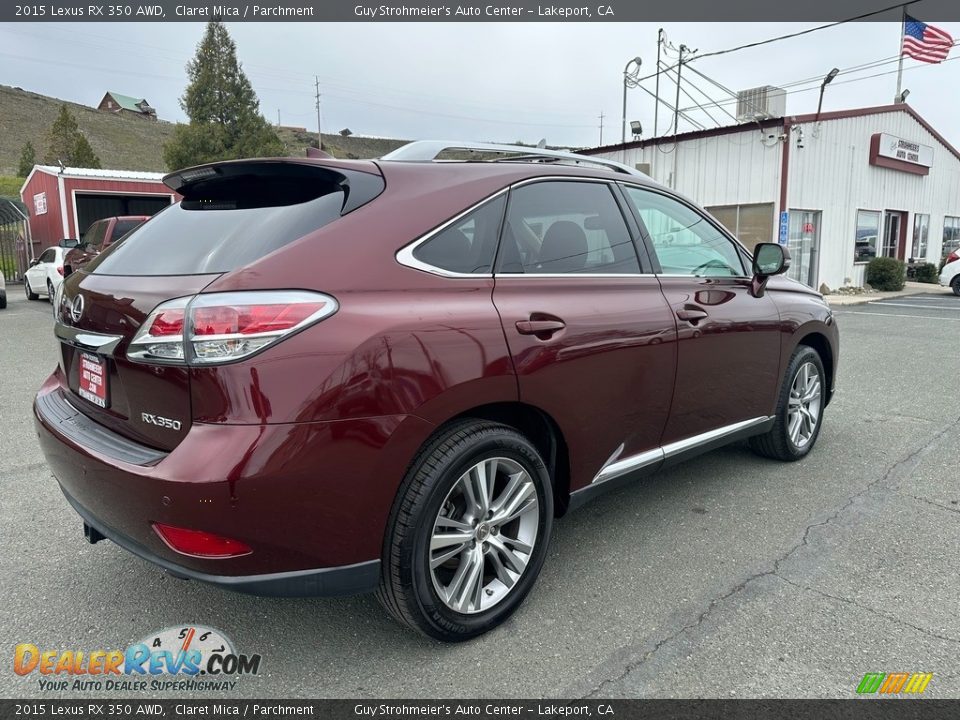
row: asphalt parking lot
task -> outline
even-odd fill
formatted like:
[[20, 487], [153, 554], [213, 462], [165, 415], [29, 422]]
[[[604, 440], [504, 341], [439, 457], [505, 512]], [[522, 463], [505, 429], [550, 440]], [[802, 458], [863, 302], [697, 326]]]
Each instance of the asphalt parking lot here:
[[960, 572], [960, 480], [957, 468], [960, 416], [960, 299], [944, 291], [838, 308], [842, 348], [838, 393], [828, 409], [818, 447], [804, 462], [786, 465], [759, 459], [742, 444], [714, 452], [594, 502], [559, 522], [541, 579], [526, 603], [505, 626], [471, 643], [448, 647], [420, 637], [393, 624], [372, 597], [294, 600], [254, 598], [175, 579], [106, 542], [91, 547], [82, 540], [80, 520], [65, 502], [42, 459], [31, 422], [32, 395], [56, 363], [49, 304], [29, 301], [12, 285], [8, 310], [0, 311], [0, 611], [0, 697], [43, 697], [36, 676], [18, 677], [11, 671], [14, 645], [27, 642], [49, 649], [118, 649], [165, 627], [197, 622], [224, 631], [241, 651], [263, 655], [261, 675], [241, 679], [232, 697], [851, 697], [864, 672], [933, 672], [926, 696], [960, 698]]

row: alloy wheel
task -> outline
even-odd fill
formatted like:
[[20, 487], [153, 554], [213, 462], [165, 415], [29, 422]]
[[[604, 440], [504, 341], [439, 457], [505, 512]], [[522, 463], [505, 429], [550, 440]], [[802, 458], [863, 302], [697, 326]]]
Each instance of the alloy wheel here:
[[539, 522], [539, 500], [536, 486], [528, 472], [516, 461], [502, 457], [483, 459], [463, 473], [453, 485], [440, 509], [432, 530], [428, 558], [434, 589], [447, 607], [459, 613], [472, 614], [489, 610], [509, 595], [529, 563], [536, 542]]
[[820, 420], [822, 395], [820, 375], [816, 366], [811, 362], [805, 362], [798, 369], [791, 386], [788, 404], [788, 432], [790, 440], [797, 449], [802, 449], [809, 443], [814, 436]]

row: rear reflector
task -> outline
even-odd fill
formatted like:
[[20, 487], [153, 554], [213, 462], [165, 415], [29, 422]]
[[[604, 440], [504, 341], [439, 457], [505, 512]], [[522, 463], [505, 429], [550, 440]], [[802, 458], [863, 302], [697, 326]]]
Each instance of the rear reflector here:
[[243, 359], [336, 312], [338, 308], [337, 301], [330, 296], [315, 292], [283, 290], [200, 294], [196, 296], [168, 301], [155, 308], [130, 343], [127, 354], [130, 360], [164, 364], [213, 365]]
[[251, 554], [253, 550], [243, 542], [203, 531], [189, 529], [157, 523], [153, 523], [153, 528], [166, 545], [176, 552], [185, 555], [202, 558], [217, 559], [236, 557]]

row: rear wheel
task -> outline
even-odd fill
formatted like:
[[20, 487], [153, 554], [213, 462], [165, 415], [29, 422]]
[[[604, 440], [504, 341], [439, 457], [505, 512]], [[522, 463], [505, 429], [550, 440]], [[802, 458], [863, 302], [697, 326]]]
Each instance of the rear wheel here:
[[25, 294], [27, 299], [32, 301], [38, 299], [38, 295], [32, 291], [29, 281], [25, 276], [24, 281], [24, 286]]
[[953, 278], [951, 282], [950, 286], [953, 292], [956, 296], [960, 296], [960, 274], [959, 274]]
[[826, 380], [822, 361], [815, 349], [801, 344], [794, 352], [788, 365], [778, 399], [775, 424], [767, 433], [750, 439], [751, 446], [758, 454], [783, 461], [796, 461], [806, 456], [816, 443], [820, 430], [825, 399]]
[[549, 475], [535, 447], [517, 430], [495, 423], [475, 420], [457, 424], [442, 432], [423, 449], [411, 467], [395, 503], [385, 542], [383, 567], [378, 599], [397, 620], [427, 635], [444, 641], [460, 641], [475, 637], [501, 624], [516, 610], [534, 584], [544, 560], [552, 527], [553, 501]]
[[52, 283], [49, 279], [47, 282], [47, 296], [50, 303], [52, 304], [54, 300], [55, 293], [52, 284]]

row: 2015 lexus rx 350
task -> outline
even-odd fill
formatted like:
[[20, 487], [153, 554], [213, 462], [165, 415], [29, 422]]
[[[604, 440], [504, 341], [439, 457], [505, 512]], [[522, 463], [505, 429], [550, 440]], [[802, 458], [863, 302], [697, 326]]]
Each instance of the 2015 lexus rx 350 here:
[[65, 280], [56, 300], [59, 365], [38, 392], [33, 412], [41, 444], [54, 474], [92, 542], [106, 538], [172, 573], [246, 592], [284, 596], [374, 592], [398, 620], [437, 639], [465, 640], [503, 623], [531, 590], [543, 563], [554, 519], [602, 490], [743, 437], [762, 455], [786, 461], [802, 459], [816, 444], [837, 368], [838, 331], [821, 295], [781, 275], [790, 262], [784, 247], [759, 243], [752, 255], [698, 206], [621, 165], [582, 156], [497, 146], [474, 147], [480, 161], [432, 161], [451, 144], [425, 142], [406, 146], [381, 160], [283, 159], [217, 163], [172, 173], [164, 181], [183, 198]]

